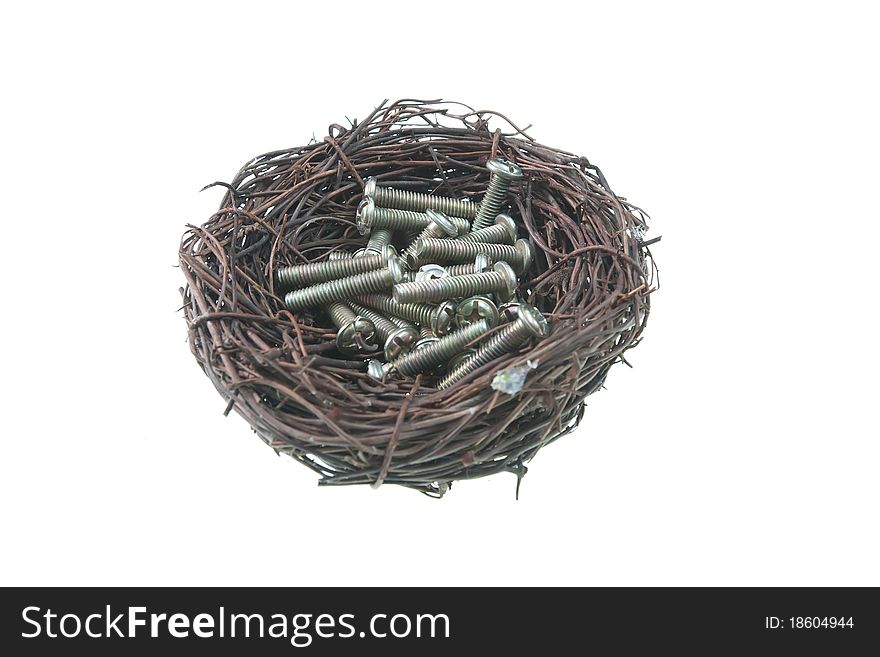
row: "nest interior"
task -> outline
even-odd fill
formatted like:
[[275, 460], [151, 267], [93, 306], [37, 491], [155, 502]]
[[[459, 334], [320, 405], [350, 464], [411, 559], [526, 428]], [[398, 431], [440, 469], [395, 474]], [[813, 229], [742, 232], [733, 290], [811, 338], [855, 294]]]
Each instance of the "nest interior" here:
[[[517, 474], [517, 486], [536, 451], [574, 429], [583, 417], [584, 399], [602, 386], [610, 368], [638, 343], [649, 314], [650, 293], [655, 289], [656, 269], [644, 236], [648, 219], [644, 212], [613, 193], [600, 170], [585, 158], [539, 144], [501, 114], [438, 101], [400, 101], [379, 106], [364, 121], [332, 126], [323, 140], [254, 157], [228, 184], [220, 208], [202, 226], [188, 226], [178, 254], [187, 285], [181, 291], [192, 353], [231, 409], [240, 414], [266, 443], [319, 473], [321, 485], [393, 483], [442, 497], [453, 481], [506, 472]], [[435, 389], [436, 376], [376, 380], [367, 374], [364, 357], [344, 357], [335, 350], [335, 328], [320, 310], [293, 314], [285, 308], [273, 274], [280, 266], [328, 259], [333, 251], [354, 251], [365, 243], [354, 222], [366, 179], [374, 175], [382, 185], [479, 201], [488, 183], [487, 159], [500, 156], [521, 166], [525, 178], [510, 190], [507, 210], [535, 251], [533, 264], [520, 278], [519, 295], [542, 311], [552, 326], [550, 336], [499, 359], [445, 390]], [[497, 371], [528, 362], [535, 365], [517, 394], [500, 393], [489, 385]]]

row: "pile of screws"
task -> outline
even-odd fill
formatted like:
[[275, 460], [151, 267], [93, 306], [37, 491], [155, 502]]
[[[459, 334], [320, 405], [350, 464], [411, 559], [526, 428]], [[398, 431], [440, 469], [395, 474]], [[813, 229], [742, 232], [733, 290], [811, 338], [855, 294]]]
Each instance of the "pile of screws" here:
[[[359, 231], [368, 238], [364, 247], [350, 254], [333, 252], [328, 260], [280, 268], [275, 274], [287, 307], [294, 312], [321, 307], [336, 328], [336, 346], [341, 355], [365, 359], [371, 377], [414, 376], [420, 373], [439, 376], [436, 386], [442, 390], [530, 340], [549, 336], [549, 325], [540, 311], [517, 297], [518, 277], [527, 271], [533, 259], [529, 240], [518, 238], [516, 223], [509, 215], [501, 213], [510, 185], [523, 177], [518, 165], [496, 158], [485, 165], [490, 172], [490, 182], [481, 203], [378, 186], [374, 177], [367, 180], [356, 218]], [[398, 255], [393, 243], [405, 244]]]

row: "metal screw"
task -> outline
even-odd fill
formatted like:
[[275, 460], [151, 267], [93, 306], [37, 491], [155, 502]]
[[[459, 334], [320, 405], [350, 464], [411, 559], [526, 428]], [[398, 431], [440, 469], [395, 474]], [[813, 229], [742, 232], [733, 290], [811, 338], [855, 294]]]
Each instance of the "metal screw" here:
[[466, 234], [470, 228], [470, 224], [464, 219], [450, 217], [442, 213], [428, 209], [425, 214], [430, 218], [430, 222], [415, 238], [410, 241], [410, 245], [419, 239], [424, 238], [440, 238], [455, 237]]
[[364, 250], [368, 252], [378, 253], [382, 253], [384, 248], [391, 243], [393, 235], [393, 231], [388, 229], [377, 229], [371, 231], [369, 238]]
[[479, 210], [473, 222], [472, 230], [479, 230], [489, 226], [500, 211], [511, 183], [523, 177], [523, 172], [517, 165], [499, 158], [488, 160], [486, 167], [491, 173], [487, 190], [480, 204]]
[[427, 227], [431, 221], [427, 213], [377, 207], [372, 199], [364, 198], [357, 208], [356, 220], [358, 229], [363, 235], [369, 234], [374, 229], [387, 229], [395, 231], [406, 231], [413, 232], [420, 231]]
[[328, 304], [327, 312], [337, 329], [336, 342], [337, 349], [344, 355], [351, 355], [355, 353], [374, 351], [379, 347], [373, 341], [376, 331], [375, 326], [367, 319], [357, 316], [352, 309], [345, 302], [338, 301]]
[[484, 319], [457, 330], [434, 342], [427, 344], [418, 350], [414, 350], [392, 362], [391, 367], [405, 376], [411, 376], [421, 372], [427, 372], [446, 362], [452, 357], [460, 352], [475, 340], [488, 331], [490, 327]]
[[497, 293], [508, 300], [516, 290], [517, 282], [516, 274], [507, 262], [501, 261], [493, 265], [493, 271], [419, 282], [402, 282], [393, 286], [393, 298], [400, 303], [425, 302], [440, 301], [446, 299], [465, 297], [478, 294]]
[[309, 307], [313, 307], [327, 305], [334, 301], [349, 299], [374, 292], [391, 289], [395, 283], [406, 281], [406, 276], [403, 266], [398, 258], [390, 258], [387, 262], [387, 267], [321, 283], [289, 292], [285, 295], [284, 302], [289, 309], [294, 311]]
[[542, 339], [548, 336], [551, 328], [541, 312], [529, 304], [521, 303], [518, 318], [512, 323], [507, 325], [490, 338], [469, 358], [465, 360], [454, 369], [450, 370], [437, 384], [439, 389], [445, 389], [504, 354], [515, 350], [527, 340], [533, 337]]
[[351, 306], [358, 314], [371, 321], [375, 327], [377, 336], [382, 344], [386, 360], [393, 360], [410, 350], [419, 337], [419, 333], [413, 326], [399, 326], [376, 310], [352, 302]]
[[478, 254], [483, 253], [489, 256], [494, 262], [505, 261], [509, 263], [518, 274], [525, 271], [532, 262], [532, 250], [528, 240], [519, 239], [512, 245], [475, 242], [466, 242], [459, 240], [446, 240], [431, 238], [419, 239], [408, 248], [405, 259], [410, 269], [417, 269], [420, 265], [428, 263], [466, 263], [472, 261]]
[[[448, 265], [444, 268], [448, 276], [458, 276], [475, 273], [479, 273], [491, 270], [492, 262], [488, 255], [481, 253], [475, 257], [473, 264], [458, 264]], [[431, 265], [426, 265], [421, 268], [423, 268]]]
[[367, 364], [367, 372], [370, 377], [381, 380], [391, 369], [391, 365], [388, 363], [384, 363], [376, 359], [370, 359]]
[[398, 303], [391, 296], [380, 294], [368, 294], [360, 297], [358, 301], [367, 306], [378, 310], [389, 316], [399, 317], [418, 323], [423, 327], [427, 326], [431, 328], [435, 335], [442, 335], [446, 333], [452, 328], [455, 314], [455, 303], [447, 301], [437, 306], [429, 304], [415, 303]]
[[460, 328], [467, 326], [482, 320], [486, 321], [490, 327], [497, 326], [499, 319], [499, 312], [494, 302], [490, 299], [484, 296], [473, 296], [463, 300], [457, 305], [456, 312], [456, 325]]
[[453, 198], [396, 189], [388, 187], [379, 187], [375, 178], [370, 176], [365, 183], [364, 198], [372, 198], [377, 206], [394, 209], [409, 210], [421, 212], [430, 209], [438, 210], [452, 216], [472, 219], [477, 215], [478, 204]]
[[476, 231], [460, 236], [458, 239], [462, 241], [472, 242], [495, 243], [506, 244], [513, 245], [517, 238], [517, 228], [515, 222], [509, 215], [503, 214], [499, 214], [495, 219], [494, 224]]
[[284, 289], [297, 288], [346, 277], [382, 268], [386, 266], [389, 259], [396, 256], [396, 250], [388, 244], [381, 253], [368, 255], [358, 258], [348, 258], [340, 257], [334, 252], [334, 257], [328, 261], [314, 262], [286, 267], [279, 269], [276, 274], [277, 283]]

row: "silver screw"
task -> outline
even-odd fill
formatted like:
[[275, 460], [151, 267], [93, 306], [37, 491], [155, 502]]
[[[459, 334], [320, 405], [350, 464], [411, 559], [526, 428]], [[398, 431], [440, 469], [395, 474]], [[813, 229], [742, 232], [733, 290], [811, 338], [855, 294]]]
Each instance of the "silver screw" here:
[[327, 281], [334, 280], [382, 268], [386, 266], [389, 259], [396, 256], [393, 246], [387, 245], [381, 253], [368, 255], [358, 258], [350, 258], [340, 257], [335, 251], [332, 258], [326, 261], [308, 263], [281, 268], [276, 273], [276, 279], [279, 285], [285, 290], [307, 286]]
[[478, 204], [453, 198], [377, 186], [376, 178], [372, 177], [367, 179], [364, 192], [364, 198], [372, 198], [377, 206], [393, 209], [409, 210], [421, 212], [430, 209], [438, 210], [452, 216], [472, 219], [477, 215]]
[[367, 306], [378, 310], [389, 316], [394, 316], [403, 318], [431, 328], [435, 335], [442, 335], [448, 332], [453, 326], [455, 311], [455, 304], [450, 301], [446, 301], [438, 306], [419, 303], [398, 303], [391, 296], [380, 294], [367, 294], [360, 297], [358, 301]]
[[376, 329], [376, 333], [383, 346], [384, 353], [386, 360], [394, 360], [411, 349], [414, 344], [420, 337], [418, 331], [412, 326], [399, 326], [379, 312], [363, 305], [352, 302], [351, 306], [358, 314], [372, 322]]
[[478, 294], [497, 293], [506, 300], [514, 294], [517, 284], [517, 276], [508, 263], [501, 260], [493, 265], [493, 271], [419, 282], [402, 282], [393, 286], [393, 299], [400, 303], [425, 302], [440, 301], [446, 299], [465, 297]]
[[488, 331], [490, 327], [484, 319], [465, 327], [454, 331], [434, 342], [427, 344], [418, 350], [414, 350], [392, 362], [390, 367], [406, 376], [412, 376], [420, 372], [427, 372], [446, 362]]
[[387, 266], [381, 269], [366, 272], [347, 277], [321, 283], [289, 292], [285, 295], [284, 302], [289, 309], [296, 311], [304, 308], [328, 305], [334, 301], [350, 299], [366, 294], [390, 289], [396, 283], [406, 280], [406, 276], [403, 266], [398, 258], [392, 258], [387, 261]]
[[487, 190], [480, 204], [479, 210], [473, 222], [472, 230], [479, 230], [491, 225], [503, 205], [509, 188], [512, 182], [523, 177], [523, 172], [517, 165], [499, 158], [488, 160], [486, 167], [490, 172], [490, 178]]
[[374, 351], [378, 348], [374, 341], [376, 331], [375, 327], [369, 320], [356, 315], [350, 306], [343, 302], [339, 301], [328, 304], [327, 311], [332, 321], [337, 328], [336, 341], [337, 348], [343, 355], [351, 355], [355, 353]]
[[391, 369], [391, 365], [388, 363], [384, 363], [376, 359], [370, 359], [367, 364], [367, 372], [370, 377], [381, 380]]
[[[488, 255], [481, 253], [475, 257], [473, 264], [458, 264], [448, 265], [444, 268], [447, 276], [458, 276], [475, 273], [479, 273], [491, 270], [492, 262]], [[431, 265], [424, 265], [426, 267]]]
[[416, 269], [423, 264], [430, 263], [465, 263], [473, 261], [478, 254], [483, 253], [490, 257], [494, 262], [505, 261], [509, 263], [518, 274], [525, 271], [532, 262], [532, 250], [528, 240], [519, 239], [512, 245], [487, 243], [465, 242], [458, 240], [446, 240], [431, 238], [419, 239], [408, 248], [405, 259], [410, 269]]
[[394, 231], [406, 231], [413, 232], [420, 231], [427, 227], [431, 221], [427, 213], [376, 207], [373, 199], [365, 198], [359, 204], [356, 215], [358, 230], [365, 236], [375, 229], [388, 229]]
[[364, 249], [367, 252], [382, 253], [384, 248], [390, 244], [393, 236], [393, 231], [388, 229], [377, 229], [371, 231], [369, 237], [368, 241]]
[[410, 241], [410, 246], [419, 239], [426, 238], [440, 238], [455, 237], [466, 234], [469, 229], [470, 225], [465, 219], [450, 217], [442, 213], [428, 209], [425, 214], [429, 217], [430, 222], [415, 238]]
[[513, 245], [517, 238], [517, 230], [515, 222], [509, 215], [503, 214], [498, 214], [493, 225], [468, 233], [457, 238], [462, 241], [506, 244]]
[[550, 329], [548, 322], [540, 312], [531, 305], [524, 303], [520, 305], [518, 318], [512, 323], [507, 325], [492, 336], [470, 357], [448, 372], [437, 384], [439, 389], [445, 389], [487, 364], [506, 353], [512, 352], [533, 336], [542, 339], [549, 335]]
[[467, 326], [482, 320], [486, 321], [490, 327], [496, 326], [499, 321], [499, 312], [494, 302], [490, 299], [484, 296], [473, 296], [463, 300], [458, 303], [456, 311], [456, 325], [460, 328]]

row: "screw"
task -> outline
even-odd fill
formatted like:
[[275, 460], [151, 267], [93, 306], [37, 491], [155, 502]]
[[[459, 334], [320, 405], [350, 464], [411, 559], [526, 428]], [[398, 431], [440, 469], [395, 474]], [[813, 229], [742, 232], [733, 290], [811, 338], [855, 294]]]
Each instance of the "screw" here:
[[519, 239], [512, 245], [475, 242], [466, 242], [459, 240], [446, 240], [431, 238], [419, 239], [408, 248], [405, 257], [406, 262], [411, 269], [416, 269], [421, 265], [427, 263], [466, 263], [473, 260], [479, 253], [486, 253], [494, 262], [507, 261], [518, 274], [524, 272], [532, 262], [532, 250], [528, 240]]
[[452, 216], [472, 219], [477, 215], [478, 204], [453, 198], [396, 189], [388, 187], [379, 187], [375, 177], [369, 177], [366, 182], [364, 193], [364, 198], [372, 198], [377, 206], [385, 208], [423, 212], [429, 209], [438, 210]]
[[431, 221], [426, 213], [403, 210], [376, 207], [373, 199], [365, 198], [359, 204], [356, 215], [358, 230], [364, 235], [368, 234], [374, 229], [389, 229], [395, 231], [407, 231], [411, 232], [420, 231], [427, 227]]
[[289, 292], [285, 295], [284, 302], [289, 309], [295, 311], [303, 308], [327, 305], [334, 301], [348, 299], [374, 292], [390, 289], [395, 283], [403, 281], [407, 278], [401, 262], [398, 258], [390, 258], [387, 262], [387, 267], [321, 283]]
[[466, 234], [470, 228], [470, 224], [465, 219], [450, 217], [442, 213], [429, 209], [424, 213], [429, 217], [430, 221], [428, 225], [414, 238], [410, 242], [410, 246], [419, 239], [424, 238], [440, 238], [455, 237]]
[[488, 227], [498, 214], [505, 199], [508, 190], [512, 182], [523, 178], [523, 172], [517, 165], [499, 158], [488, 160], [486, 167], [490, 172], [490, 178], [487, 190], [480, 204], [479, 210], [473, 222], [473, 230], [478, 230]]
[[421, 339], [422, 338], [431, 338], [438, 337], [434, 333], [430, 326], [421, 326], [419, 329]]
[[493, 327], [497, 325], [499, 320], [499, 313], [497, 308], [493, 301], [484, 296], [472, 296], [462, 301], [457, 305], [456, 312], [456, 325], [460, 328], [470, 325], [479, 321], [484, 320], [488, 323], [489, 327]]
[[385, 267], [389, 259], [396, 256], [393, 246], [387, 245], [381, 253], [367, 255], [357, 258], [351, 258], [341, 257], [334, 252], [333, 257], [327, 261], [307, 263], [282, 268], [276, 271], [276, 280], [283, 289], [297, 288], [346, 277]]
[[454, 331], [443, 337], [401, 357], [391, 363], [391, 367], [406, 376], [412, 376], [420, 372], [431, 371], [439, 365], [446, 362], [465, 348], [472, 342], [488, 331], [490, 327], [485, 320], [480, 320], [470, 325]]
[[385, 314], [406, 319], [431, 328], [435, 335], [441, 335], [447, 333], [453, 325], [455, 313], [455, 303], [447, 301], [437, 306], [419, 303], [399, 303], [390, 296], [381, 294], [367, 294], [360, 297], [359, 302], [365, 305], [378, 310]]
[[501, 260], [493, 265], [493, 271], [420, 282], [401, 282], [393, 286], [393, 298], [400, 303], [440, 301], [444, 299], [467, 297], [476, 294], [497, 293], [506, 300], [514, 294], [517, 284], [517, 276], [508, 263]]
[[444, 389], [448, 387], [504, 354], [513, 351], [533, 336], [542, 339], [549, 335], [550, 329], [549, 324], [540, 311], [528, 304], [522, 303], [519, 308], [519, 315], [513, 323], [507, 325], [490, 338], [469, 358], [465, 360], [454, 369], [450, 370], [437, 384], [439, 389]]
[[368, 252], [378, 253], [382, 253], [384, 248], [385, 247], [390, 244], [393, 236], [393, 231], [388, 229], [377, 229], [371, 231], [369, 238], [364, 250]]
[[350, 355], [360, 352], [376, 351], [377, 346], [373, 341], [376, 331], [375, 326], [367, 319], [357, 316], [352, 309], [345, 302], [338, 301], [330, 303], [327, 307], [327, 312], [337, 329], [336, 340], [337, 349], [344, 355]]
[[[445, 269], [447, 276], [458, 276], [475, 273], [479, 273], [491, 270], [492, 262], [488, 255], [481, 253], [474, 258], [474, 263], [468, 264], [459, 264], [447, 265]], [[423, 268], [431, 265], [427, 265], [422, 267]]]
[[509, 215], [503, 214], [499, 214], [496, 218], [494, 224], [482, 229], [460, 236], [458, 240], [469, 242], [495, 243], [513, 245], [517, 238], [517, 230], [515, 222]]
[[394, 360], [411, 349], [413, 345], [419, 338], [419, 332], [412, 326], [399, 326], [376, 310], [367, 307], [356, 303], [351, 303], [351, 307], [360, 315], [372, 322], [376, 329], [376, 333], [383, 346], [384, 353], [386, 360]]

